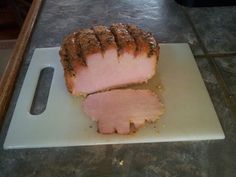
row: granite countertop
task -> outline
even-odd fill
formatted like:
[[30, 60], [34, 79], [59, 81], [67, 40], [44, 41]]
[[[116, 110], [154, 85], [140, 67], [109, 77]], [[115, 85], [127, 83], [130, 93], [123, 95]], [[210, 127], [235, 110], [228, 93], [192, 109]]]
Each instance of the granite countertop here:
[[[209, 177], [231, 177], [236, 176], [236, 7], [192, 8], [181, 7], [172, 0], [122, 0], [113, 1], [99, 0], [73, 0], [69, 1], [59, 0], [45, 0], [37, 20], [17, 82], [16, 86], [0, 137], [0, 177], [57, 176], [106, 177], [111, 176], [134, 177], [152, 177], [156, 176], [167, 177]], [[12, 150], [3, 150], [3, 144], [19, 93], [34, 49], [38, 47], [46, 47], [59, 46], [63, 36], [77, 29], [97, 24], [109, 25], [114, 22], [133, 23], [148, 31], [152, 31], [159, 42], [185, 42], [189, 43], [213, 103], [226, 136], [224, 140], [199, 141], [191, 142], [180, 142], [119, 145], [111, 145], [76, 147], [32, 149]]]

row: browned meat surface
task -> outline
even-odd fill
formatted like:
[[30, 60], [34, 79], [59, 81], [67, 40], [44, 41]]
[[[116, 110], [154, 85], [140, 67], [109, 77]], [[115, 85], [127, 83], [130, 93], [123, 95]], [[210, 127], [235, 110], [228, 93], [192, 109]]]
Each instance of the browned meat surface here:
[[110, 27], [100, 26], [95, 26], [90, 29], [82, 29], [67, 36], [63, 42], [60, 50], [61, 62], [63, 66], [66, 84], [69, 91], [74, 95], [85, 95], [112, 88], [115, 88], [135, 83], [147, 82], [155, 73], [156, 69], [156, 65], [159, 55], [159, 47], [151, 33], [145, 32], [134, 25], [114, 24]]

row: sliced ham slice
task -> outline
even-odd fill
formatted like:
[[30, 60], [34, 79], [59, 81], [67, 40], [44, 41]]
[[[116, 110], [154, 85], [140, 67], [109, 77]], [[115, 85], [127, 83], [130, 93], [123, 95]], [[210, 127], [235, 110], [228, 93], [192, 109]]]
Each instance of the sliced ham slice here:
[[60, 50], [61, 62], [63, 66], [66, 83], [68, 90], [74, 95], [85, 95], [113, 88], [124, 86], [135, 83], [141, 83], [146, 82], [155, 74], [157, 61], [159, 56], [159, 47], [152, 34], [143, 31], [134, 25], [114, 24], [110, 27], [100, 26], [95, 26], [90, 29], [82, 29], [67, 36], [63, 42]]
[[146, 122], [153, 122], [158, 119], [160, 115], [162, 115], [164, 111], [164, 107], [160, 100], [154, 93], [149, 90], [119, 89], [115, 90], [109, 91], [89, 95], [82, 104], [82, 107], [84, 111], [92, 120], [97, 122], [98, 128], [98, 132], [105, 134], [117, 133], [120, 134], [128, 134], [135, 130], [141, 126]]

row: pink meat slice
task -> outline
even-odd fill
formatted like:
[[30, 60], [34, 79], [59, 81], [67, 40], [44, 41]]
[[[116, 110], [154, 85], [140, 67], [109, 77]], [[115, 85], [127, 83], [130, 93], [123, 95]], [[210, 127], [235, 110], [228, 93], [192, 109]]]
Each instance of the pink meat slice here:
[[118, 133], [119, 134], [128, 134], [137, 129], [141, 126], [145, 124], [145, 122], [153, 122], [158, 119], [160, 115], [162, 115], [164, 111], [164, 107], [159, 98], [154, 93], [149, 90], [120, 89], [116, 90], [108, 91], [90, 95], [86, 98], [82, 104], [82, 107], [84, 111], [92, 120], [97, 122], [98, 128], [98, 132], [104, 134]]

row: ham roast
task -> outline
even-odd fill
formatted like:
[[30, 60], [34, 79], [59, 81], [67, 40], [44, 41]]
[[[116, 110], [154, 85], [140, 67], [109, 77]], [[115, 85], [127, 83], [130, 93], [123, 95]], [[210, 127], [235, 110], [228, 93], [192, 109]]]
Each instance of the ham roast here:
[[61, 62], [63, 66], [65, 79], [68, 90], [70, 91], [72, 95], [85, 95], [114, 88], [125, 86], [130, 84], [147, 82], [155, 73], [156, 69], [156, 65], [159, 55], [159, 47], [151, 33], [145, 32], [134, 25], [126, 25], [118, 23], [120, 24], [114, 24], [109, 27], [103, 26], [95, 26], [89, 29], [82, 29], [67, 36], [63, 42], [60, 50]]
[[135, 131], [146, 122], [155, 122], [163, 112], [164, 108], [158, 97], [152, 92], [148, 90], [120, 89], [107, 91], [107, 90], [124, 86], [131, 84], [147, 82], [155, 74], [157, 62], [159, 57], [159, 47], [151, 33], [145, 32], [134, 25], [126, 25], [120, 24], [114, 24], [109, 27], [101, 26], [95, 26], [89, 29], [82, 29], [67, 36], [63, 42], [59, 53], [61, 57], [61, 62], [64, 69], [64, 75], [67, 87], [70, 93], [75, 96], [79, 95], [88, 96], [82, 103], [82, 107], [84, 111], [92, 120], [97, 122], [98, 128], [98, 132], [105, 134], [117, 133], [120, 134], [128, 134]]
[[92, 94], [88, 96], [82, 104], [82, 107], [85, 112], [92, 120], [97, 122], [98, 128], [98, 132], [105, 134], [109, 134], [117, 132], [119, 134], [128, 134], [134, 131], [144, 124], [146, 121], [153, 122], [158, 119], [160, 115], [164, 113], [164, 107], [157, 96], [149, 90], [144, 90], [122, 89], [117, 89], [119, 90], [114, 90]]

